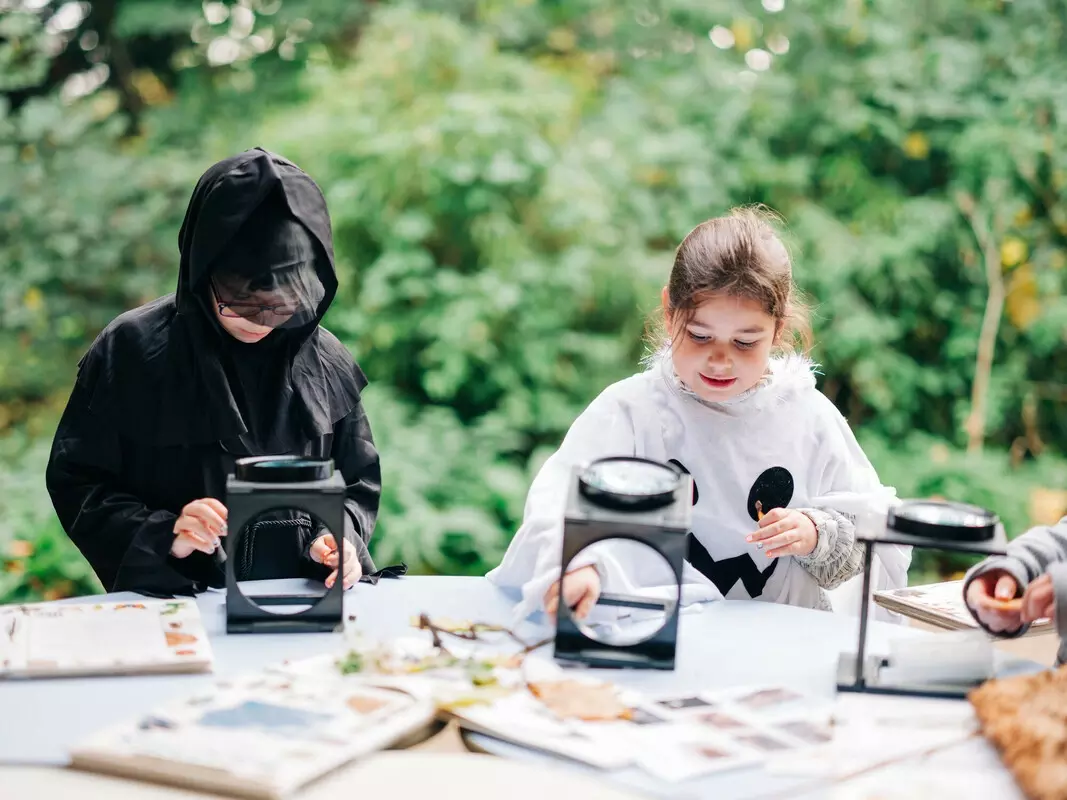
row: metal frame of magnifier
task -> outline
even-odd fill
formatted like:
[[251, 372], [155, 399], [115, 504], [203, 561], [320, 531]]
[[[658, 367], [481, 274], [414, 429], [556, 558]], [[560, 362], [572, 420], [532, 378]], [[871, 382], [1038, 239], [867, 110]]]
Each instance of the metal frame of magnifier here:
[[981, 541], [912, 535], [888, 529], [875, 535], [857, 533], [857, 540], [867, 543], [864, 557], [862, 597], [859, 624], [858, 646], [855, 653], [842, 653], [838, 662], [837, 689], [842, 692], [861, 692], [875, 694], [950, 699], [962, 699], [977, 686], [972, 683], [891, 684], [881, 677], [882, 670], [891, 665], [885, 657], [867, 654], [868, 613], [870, 608], [872, 571], [875, 546], [879, 544], [907, 545], [915, 548], [967, 553], [987, 556], [1005, 554], [1005, 548], [992, 540]]
[[[240, 590], [236, 573], [238, 545], [247, 525], [263, 513], [276, 510], [302, 511], [321, 521], [334, 535], [337, 545], [338, 564], [344, 564], [344, 550], [352, 545], [344, 538], [345, 522], [344, 502], [346, 486], [339, 472], [333, 472], [327, 479], [296, 483], [278, 483], [241, 480], [230, 474], [227, 481], [228, 534], [226, 538], [226, 620], [228, 633], [295, 633], [330, 632], [343, 629], [343, 614], [344, 582], [339, 578], [320, 598], [290, 594], [255, 596], [255, 602]], [[290, 614], [274, 614], [262, 606], [309, 605], [308, 609]]]
[[[578, 553], [595, 543], [609, 539], [625, 539], [647, 545], [664, 558], [672, 571], [677, 588], [672, 610], [665, 624], [649, 638], [632, 644], [618, 645], [597, 641], [583, 632], [563, 602], [558, 607], [554, 657], [559, 660], [591, 667], [614, 668], [674, 669], [680, 608], [682, 575], [692, 512], [692, 479], [688, 474], [681, 475], [669, 503], [658, 509], [643, 511], [627, 511], [603, 507], [584, 496], [579, 489], [579, 475], [584, 467], [574, 468], [565, 512], [561, 574]], [[669, 601], [660, 601], [642, 597], [605, 593], [598, 600], [598, 605], [665, 611]]]

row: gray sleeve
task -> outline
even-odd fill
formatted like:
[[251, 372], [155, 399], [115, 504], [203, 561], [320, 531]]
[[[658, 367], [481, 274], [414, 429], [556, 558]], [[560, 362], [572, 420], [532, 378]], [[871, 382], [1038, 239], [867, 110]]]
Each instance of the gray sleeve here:
[[[1018, 595], [1022, 594], [1030, 582], [1046, 572], [1061, 574], [1063, 582], [1067, 583], [1067, 516], [1054, 525], [1033, 528], [1007, 544], [1006, 555], [988, 558], [969, 570], [964, 579], [963, 590], [965, 601], [968, 587], [975, 578], [994, 570], [1003, 570], [1014, 577], [1019, 586]], [[996, 633], [987, 629], [968, 604], [968, 609], [981, 627], [994, 635], [1004, 637], [1005, 633]], [[1063, 592], [1057, 591], [1058, 602], [1064, 602], [1067, 597], [1067, 585]], [[1006, 636], [1019, 636], [1026, 632], [1029, 626], [1025, 626]], [[1066, 620], [1057, 619], [1062, 634], [1067, 629]]]
[[798, 562], [813, 578], [822, 589], [833, 589], [862, 571], [865, 545], [855, 540], [855, 524], [846, 516], [832, 509], [799, 509], [815, 523], [818, 535], [816, 546], [810, 555], [796, 558]]
[[1060, 639], [1060, 646], [1057, 664], [1067, 663], [1067, 562], [1059, 562], [1050, 565], [1048, 569], [1052, 582], [1055, 600], [1055, 623]]

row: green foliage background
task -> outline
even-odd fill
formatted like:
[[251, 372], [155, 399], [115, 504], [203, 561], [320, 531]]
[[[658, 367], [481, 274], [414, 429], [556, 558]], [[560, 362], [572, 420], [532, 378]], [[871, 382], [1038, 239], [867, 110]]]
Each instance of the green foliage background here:
[[[383, 454], [386, 487], [374, 554], [424, 572], [480, 574], [497, 562], [517, 524], [531, 474], [580, 410], [607, 384], [635, 371], [676, 243], [697, 223], [740, 203], [766, 202], [786, 217], [799, 281], [813, 300], [823, 388], [849, 418], [883, 477], [904, 495], [963, 498], [997, 509], [1012, 534], [1067, 510], [1067, 418], [1058, 412], [1065, 396], [1067, 211], [1061, 199], [1067, 179], [1067, 6], [1059, 0], [944, 0], [920, 14], [905, 0], [668, 1], [432, 0], [392, 3], [312, 0], [0, 2], [0, 559], [0, 601], [98, 590], [99, 586], [55, 521], [42, 482], [48, 444], [81, 352], [113, 315], [174, 288], [178, 226], [195, 179], [211, 162], [257, 144], [294, 159], [322, 184], [334, 222], [343, 289], [327, 319], [373, 380], [365, 401]], [[913, 581], [951, 572], [962, 564], [917, 557]]]

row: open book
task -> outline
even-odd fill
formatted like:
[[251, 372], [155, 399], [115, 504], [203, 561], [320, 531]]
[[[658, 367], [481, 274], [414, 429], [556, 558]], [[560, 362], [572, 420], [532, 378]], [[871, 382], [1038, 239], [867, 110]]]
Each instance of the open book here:
[[190, 599], [145, 601], [70, 604], [36, 604], [0, 606], [0, 678], [68, 677], [75, 676], [211, 671], [212, 651], [195, 602]]
[[71, 755], [73, 767], [234, 796], [270, 800], [282, 798], [356, 758], [393, 745], [433, 724], [434, 704], [400, 691], [358, 684], [323, 664], [323, 668], [301, 675], [281, 667], [218, 682], [212, 690], [155, 708], [141, 717], [100, 732], [75, 748]]
[[[962, 593], [962, 581], [950, 581], [939, 583], [907, 587], [894, 590], [873, 592], [873, 598], [877, 604], [887, 609], [936, 627], [951, 630], [963, 630], [980, 628], [966, 607]], [[1026, 635], [1040, 634], [1052, 630], [1053, 622], [1047, 618], [1034, 622]]]

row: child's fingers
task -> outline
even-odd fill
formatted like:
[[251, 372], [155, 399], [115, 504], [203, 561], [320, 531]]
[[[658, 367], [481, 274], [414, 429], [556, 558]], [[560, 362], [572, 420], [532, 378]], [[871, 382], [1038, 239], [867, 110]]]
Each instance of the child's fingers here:
[[215, 498], [209, 498], [202, 498], [199, 502], [203, 503], [209, 507], [225, 521], [228, 517], [228, 510], [224, 504]]
[[185, 542], [194, 549], [207, 554], [211, 554], [215, 552], [216, 546], [212, 541], [206, 540], [202, 537], [194, 533], [182, 532], [177, 534], [178, 538]]
[[[786, 518], [770, 523], [747, 536], [745, 541], [752, 542], [758, 542], [763, 541], [766, 548], [767, 540], [771, 539], [784, 533], [796, 527], [794, 520]], [[768, 518], [766, 515], [760, 523], [762, 525]]]
[[585, 593], [573, 608], [572, 615], [575, 619], [583, 619], [589, 615], [594, 607], [598, 598], [598, 594], [591, 589], [593, 588], [588, 588]]
[[801, 542], [794, 542], [787, 545], [773, 549], [768, 550], [766, 554], [768, 558], [778, 558], [786, 556], [799, 556], [805, 554], [806, 549]]
[[758, 521], [759, 528], [765, 528], [785, 519], [789, 512], [789, 509], [777, 507], [766, 512]]
[[798, 528], [792, 527], [784, 530], [776, 535], [763, 540], [757, 543], [757, 548], [764, 550], [769, 557], [773, 557], [780, 551], [788, 550], [801, 542], [802, 536]]
[[310, 549], [309, 554], [313, 561], [319, 563], [323, 563], [329, 551], [324, 542], [319, 538], [314, 541]]
[[218, 539], [205, 529], [203, 525], [193, 518], [187, 517], [182, 517], [176, 522], [174, 531], [175, 535], [180, 536], [184, 538], [199, 549], [205, 552], [213, 552], [218, 545]]
[[993, 596], [999, 599], [1011, 599], [1015, 597], [1018, 591], [1018, 585], [1015, 579], [1010, 575], [1004, 574], [996, 582], [995, 587], [993, 592]]
[[1051, 606], [1054, 598], [1051, 584], [1040, 583], [1035, 582], [1024, 595], [1021, 612], [1022, 622], [1029, 623], [1044, 616], [1045, 610]]
[[197, 500], [187, 504], [182, 510], [182, 514], [192, 516], [202, 520], [211, 527], [220, 530], [226, 528], [226, 513], [220, 513], [215, 505], [211, 504], [204, 500]]

